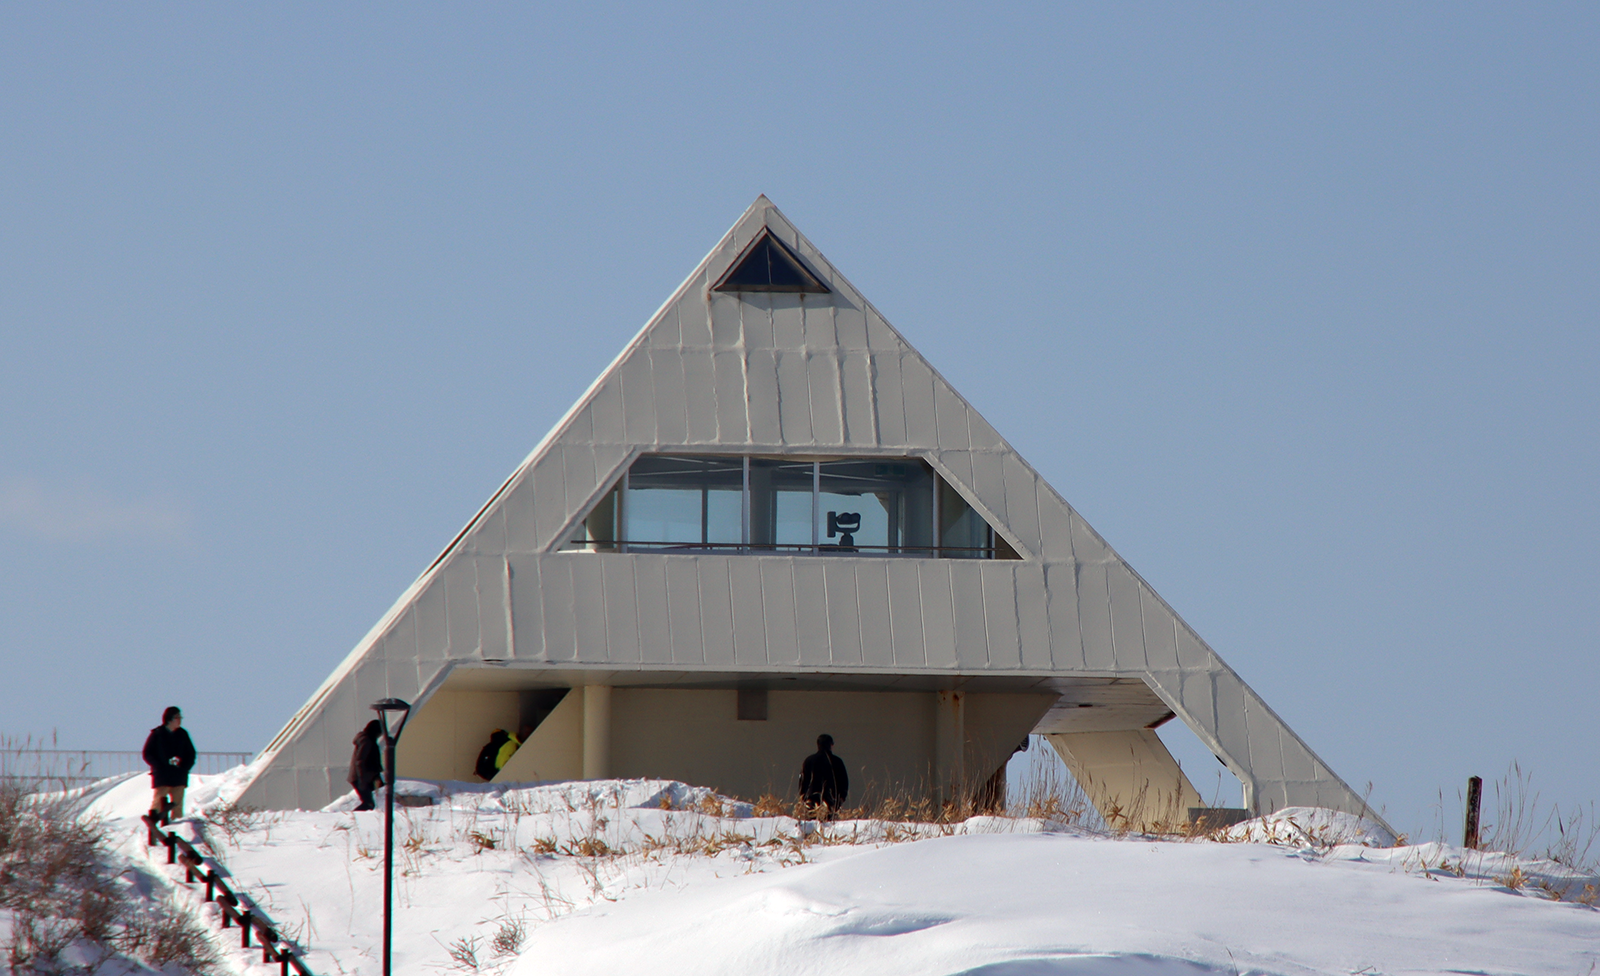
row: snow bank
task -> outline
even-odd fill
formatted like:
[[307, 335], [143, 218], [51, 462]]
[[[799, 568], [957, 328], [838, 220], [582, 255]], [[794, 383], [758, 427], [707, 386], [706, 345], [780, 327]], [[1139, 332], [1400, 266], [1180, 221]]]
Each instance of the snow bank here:
[[1324, 848], [1347, 844], [1385, 848], [1394, 846], [1399, 839], [1379, 822], [1342, 812], [1313, 807], [1288, 807], [1265, 816], [1240, 823], [1229, 828], [1224, 835], [1230, 841]]
[[[433, 798], [434, 805], [397, 808], [395, 963], [397, 972], [468, 970], [493, 974], [708, 973], [946, 974], [968, 976], [1202, 976], [1206, 974], [1519, 973], [1571, 976], [1600, 961], [1600, 912], [1573, 902], [1593, 880], [1553, 865], [1432, 845], [1395, 848], [1377, 825], [1325, 811], [1290, 810], [1235, 829], [1239, 843], [1118, 838], [1048, 821], [979, 816], [957, 826], [856, 821], [825, 824], [764, 815], [703, 788], [658, 779], [528, 785], [402, 782], [401, 792]], [[318, 812], [218, 814], [244, 775], [234, 772], [196, 779], [191, 807], [213, 815], [178, 828], [217, 852], [225, 873], [296, 940], [316, 973], [372, 974], [378, 972], [384, 823], [381, 813], [353, 813], [353, 794]], [[106, 784], [85, 802], [126, 836], [126, 856], [171, 879], [161, 851], [144, 848], [136, 824], [150, 797], [143, 779]], [[254, 964], [217, 935], [241, 975]], [[199, 904], [198, 893], [172, 882], [174, 892]], [[1550, 901], [1547, 881], [1568, 900]]]

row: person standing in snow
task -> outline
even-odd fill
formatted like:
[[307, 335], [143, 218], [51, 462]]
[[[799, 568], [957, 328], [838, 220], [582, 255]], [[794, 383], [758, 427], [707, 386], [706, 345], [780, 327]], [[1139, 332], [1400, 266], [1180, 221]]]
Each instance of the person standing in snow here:
[[384, 733], [380, 722], [374, 718], [353, 739], [353, 750], [347, 778], [360, 799], [356, 811], [375, 810], [374, 790], [382, 781], [383, 766], [379, 741]]
[[181, 728], [182, 716], [179, 707], [174, 706], [164, 709], [162, 724], [150, 731], [142, 752], [144, 761], [150, 766], [153, 790], [152, 815], [160, 816], [166, 804], [170, 803], [171, 819], [182, 819], [184, 815], [183, 805], [188, 776], [196, 760], [196, 751], [186, 730]]
[[821, 734], [817, 740], [818, 751], [804, 760], [799, 780], [799, 791], [801, 798], [812, 811], [823, 808], [823, 819], [831, 820], [847, 798], [849, 785], [847, 771], [841, 759], [832, 753], [833, 739], [829, 734]]

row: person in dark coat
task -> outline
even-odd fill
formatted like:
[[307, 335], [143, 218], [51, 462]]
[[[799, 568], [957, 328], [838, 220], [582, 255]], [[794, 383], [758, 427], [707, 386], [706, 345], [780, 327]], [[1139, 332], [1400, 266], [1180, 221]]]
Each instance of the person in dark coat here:
[[171, 819], [181, 819], [184, 815], [183, 804], [189, 771], [194, 767], [197, 753], [187, 732], [181, 728], [182, 716], [179, 708], [173, 706], [165, 709], [161, 725], [151, 730], [144, 746], [142, 756], [150, 768], [153, 789], [152, 814], [161, 815], [165, 804], [170, 803]]
[[383, 732], [380, 722], [374, 718], [353, 739], [353, 750], [347, 778], [361, 801], [355, 810], [362, 811], [375, 809], [374, 790], [381, 784], [383, 768], [380, 744]]
[[847, 773], [844, 762], [832, 753], [833, 739], [830, 735], [822, 734], [817, 739], [818, 751], [804, 760], [799, 780], [799, 792], [802, 800], [814, 811], [824, 807], [823, 819], [832, 819], [847, 798], [849, 786]]

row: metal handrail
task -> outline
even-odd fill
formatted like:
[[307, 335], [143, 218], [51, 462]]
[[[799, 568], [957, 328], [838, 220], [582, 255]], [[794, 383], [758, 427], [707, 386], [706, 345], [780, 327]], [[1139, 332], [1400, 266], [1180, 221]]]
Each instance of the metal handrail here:
[[725, 543], [699, 542], [621, 540], [569, 540], [566, 544], [574, 549], [660, 549], [686, 551], [727, 550], [748, 553], [834, 554], [871, 551], [885, 554], [936, 558], [943, 553], [982, 553], [992, 555], [998, 551], [997, 546], [977, 547], [918, 545], [881, 546], [861, 544], [845, 546], [832, 543]]
[[254, 931], [261, 949], [263, 963], [279, 962], [281, 976], [288, 976], [291, 969], [299, 976], [314, 976], [287, 940], [280, 937], [277, 928], [252, 900], [248, 906], [218, 873], [214, 862], [208, 865], [207, 860], [191, 843], [174, 832], [162, 828], [169, 825], [170, 810], [161, 814], [147, 813], [140, 817], [147, 828], [147, 846], [166, 846], [167, 864], [181, 865], [184, 870], [184, 885], [205, 882], [204, 901], [217, 903], [220, 907], [221, 928], [226, 929], [237, 923], [241, 934], [241, 948], [253, 948], [251, 940]]

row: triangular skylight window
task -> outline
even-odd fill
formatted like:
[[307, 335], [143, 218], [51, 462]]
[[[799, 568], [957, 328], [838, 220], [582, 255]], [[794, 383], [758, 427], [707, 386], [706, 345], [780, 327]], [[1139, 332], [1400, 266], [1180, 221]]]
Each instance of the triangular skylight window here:
[[793, 252], [766, 229], [761, 233], [734, 264], [732, 268], [714, 287], [714, 291], [733, 292], [829, 293], [829, 288], [810, 272]]

